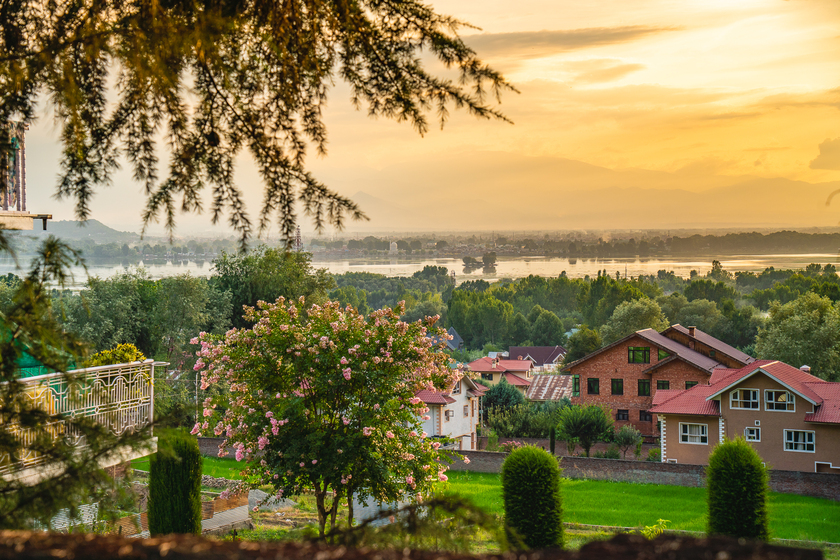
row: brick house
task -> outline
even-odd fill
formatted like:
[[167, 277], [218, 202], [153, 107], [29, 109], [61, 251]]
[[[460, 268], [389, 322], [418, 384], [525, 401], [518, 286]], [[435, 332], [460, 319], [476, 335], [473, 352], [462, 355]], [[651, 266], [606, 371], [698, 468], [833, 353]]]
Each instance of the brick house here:
[[651, 412], [657, 414], [662, 422], [661, 453], [663, 462], [706, 464], [711, 450], [725, 438], [744, 437], [756, 450], [765, 462], [774, 469], [781, 470], [835, 473], [840, 474], [840, 384], [823, 381], [807, 372], [778, 361], [760, 360], [738, 369], [722, 368], [716, 369], [708, 382], [685, 390], [663, 391], [655, 397]]
[[665, 390], [688, 389], [695, 385], [707, 383], [716, 367], [741, 367], [753, 362], [753, 358], [693, 327], [674, 325], [660, 333], [652, 329], [640, 330], [564, 367], [564, 371], [571, 372], [573, 379], [572, 404], [600, 405], [609, 409], [615, 421], [616, 428], [630, 424], [646, 436], [659, 436], [658, 419], [650, 411], [656, 392]]
[[431, 437], [446, 437], [455, 439], [459, 449], [476, 449], [476, 427], [480, 419], [480, 398], [486, 389], [465, 375], [447, 392], [442, 392], [427, 390], [420, 391], [415, 396], [423, 401], [429, 409], [427, 415], [429, 419], [423, 421], [423, 430]]
[[503, 379], [524, 394], [531, 383], [531, 379], [533, 375], [533, 362], [529, 360], [512, 360], [498, 358], [483, 357], [468, 364], [469, 370], [477, 374], [490, 385], [495, 385]]

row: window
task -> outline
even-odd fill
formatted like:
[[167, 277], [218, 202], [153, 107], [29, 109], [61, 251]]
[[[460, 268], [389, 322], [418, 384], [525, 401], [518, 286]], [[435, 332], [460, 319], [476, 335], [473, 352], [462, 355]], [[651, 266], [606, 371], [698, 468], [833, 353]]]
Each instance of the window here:
[[623, 379], [611, 379], [611, 395], [623, 395]]
[[658, 352], [658, 360], [663, 360], [668, 358], [671, 354], [666, 351], [659, 349]]
[[629, 410], [619, 409], [617, 410], [616, 411], [616, 420], [619, 421], [628, 421], [629, 419]]
[[745, 437], [746, 441], [751, 442], [761, 442], [760, 435], [760, 428], [747, 427], [745, 430]]
[[461, 384], [460, 380], [459, 380], [452, 389], [451, 394], [460, 394], [461, 392]]
[[657, 390], [667, 390], [670, 388], [670, 384], [669, 380], [657, 380], [657, 382], [656, 386]]
[[643, 363], [645, 364], [650, 363], [650, 347], [628, 347], [628, 363]]
[[815, 452], [815, 431], [789, 430], [784, 430], [785, 437], [784, 440], [784, 448], [786, 451], [809, 452]]
[[730, 408], [735, 409], [759, 409], [759, 391], [754, 389], [737, 389], [730, 392]]
[[445, 418], [445, 421], [449, 422], [450, 418], [454, 417], [454, 411], [452, 410], [446, 410], [444, 414]]
[[469, 405], [464, 405], [463, 409], [463, 413], [464, 417], [469, 417]]
[[716, 357], [716, 351], [714, 350], [710, 350], [709, 355], [709, 357], [714, 358]]
[[587, 390], [588, 394], [593, 395], [599, 395], [599, 378], [587, 378]]
[[773, 410], [778, 411], [795, 411], [795, 402], [794, 397], [790, 392], [784, 391], [769, 391], [765, 390], [765, 410], [769, 411]]
[[638, 396], [651, 396], [651, 381], [648, 379], [638, 379]]
[[647, 411], [641, 410], [639, 413], [639, 420], [645, 422], [652, 422], [652, 414], [651, 414]]
[[699, 384], [698, 383], [697, 381], [686, 381], [685, 384], [685, 389], [687, 390]]
[[704, 424], [694, 424], [680, 423], [680, 439], [681, 443], [696, 444], [708, 444], [708, 427]]
[[488, 381], [492, 381], [493, 379], [493, 374], [491, 373], [482, 373], [481, 376], [481, 378]]
[[573, 376], [573, 396], [578, 397], [580, 396], [580, 376], [581, 375], [577, 374]]

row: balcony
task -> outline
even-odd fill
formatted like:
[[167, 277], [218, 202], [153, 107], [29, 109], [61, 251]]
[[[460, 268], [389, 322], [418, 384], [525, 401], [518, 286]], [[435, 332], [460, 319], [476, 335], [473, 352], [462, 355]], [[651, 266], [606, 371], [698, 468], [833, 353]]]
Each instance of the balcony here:
[[[26, 395], [36, 405], [49, 413], [73, 417], [86, 416], [108, 427], [117, 434], [144, 428], [152, 422], [154, 411], [154, 367], [166, 365], [166, 362], [147, 361], [96, 367], [71, 371], [71, 382], [65, 374], [56, 372], [20, 378]], [[12, 427], [12, 433], [16, 433], [23, 440], [23, 448], [18, 462], [13, 464], [9, 455], [0, 453], [0, 476], [35, 482], [48, 475], [47, 459], [28, 448], [37, 436], [45, 431], [54, 438], [62, 437], [69, 438], [78, 449], [86, 446], [83, 436], [73, 433], [64, 420], [58, 420], [37, 430]], [[114, 452], [101, 462], [101, 467], [106, 468], [156, 451], [156, 438], [152, 438], [150, 446], [142, 449], [122, 449]]]

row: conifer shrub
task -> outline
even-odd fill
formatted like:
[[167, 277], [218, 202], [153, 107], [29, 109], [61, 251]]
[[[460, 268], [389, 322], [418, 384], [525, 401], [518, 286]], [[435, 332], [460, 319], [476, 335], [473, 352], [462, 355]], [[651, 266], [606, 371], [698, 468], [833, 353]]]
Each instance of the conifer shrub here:
[[510, 542], [515, 544], [519, 538], [523, 545], [530, 549], [554, 548], [562, 547], [564, 536], [562, 522], [562, 499], [560, 489], [560, 469], [556, 458], [544, 450], [533, 446], [525, 446], [511, 452], [502, 465], [501, 476], [506, 528], [511, 535]]
[[196, 439], [182, 432], [173, 431], [160, 438], [158, 452], [151, 456], [149, 480], [149, 500], [148, 507], [149, 529], [151, 535], [180, 534], [201, 534], [201, 489], [202, 459]]
[[721, 535], [765, 541], [769, 539], [767, 509], [769, 475], [758, 453], [741, 437], [726, 441], [716, 447], [710, 456], [707, 469], [708, 531], [709, 535]]
[[549, 450], [551, 455], [555, 455], [556, 439], [556, 428], [552, 425], [549, 432]]

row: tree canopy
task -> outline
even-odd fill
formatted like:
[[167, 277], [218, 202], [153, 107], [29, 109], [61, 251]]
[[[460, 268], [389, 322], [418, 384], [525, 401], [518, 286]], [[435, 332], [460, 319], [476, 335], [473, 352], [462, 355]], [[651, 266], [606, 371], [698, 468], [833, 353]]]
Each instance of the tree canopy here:
[[[198, 212], [204, 205], [202, 189], [210, 185], [210, 211], [214, 223], [228, 211], [230, 225], [245, 238], [255, 229], [244, 207], [241, 188], [234, 183], [234, 159], [245, 149], [253, 158], [264, 183], [265, 195], [258, 226], [262, 232], [277, 215], [282, 236], [291, 240], [300, 208], [319, 229], [328, 223], [340, 227], [347, 217], [365, 217], [358, 205], [325, 186], [307, 171], [304, 163], [310, 146], [320, 155], [326, 152], [327, 132], [322, 113], [336, 76], [349, 85], [351, 102], [356, 108], [366, 106], [368, 114], [408, 122], [421, 134], [428, 130], [431, 110], [443, 125], [452, 106], [483, 118], [505, 118], [488, 99], [499, 103], [501, 92], [514, 88], [497, 72], [482, 63], [457, 34], [467, 24], [435, 12], [419, 0], [330, 2], [300, 0], [278, 4], [269, 0], [228, 0], [221, 2], [157, 2], [146, 0], [58, 3], [11, 0], [0, 7], [0, 122], [14, 120], [33, 121], [38, 100], [45, 100], [61, 125], [62, 154], [58, 196], [75, 198], [78, 218], [88, 218], [95, 187], [108, 183], [122, 154], [129, 160], [135, 179], [143, 184], [148, 198], [143, 217], [146, 224], [163, 214], [167, 228], [174, 229], [177, 210]], [[431, 55], [457, 75], [452, 79], [431, 75], [424, 67], [420, 54]], [[165, 177], [158, 169], [157, 143], [164, 136], [170, 165]]]

